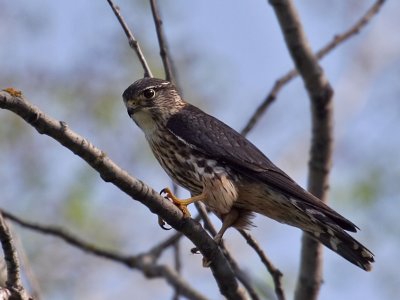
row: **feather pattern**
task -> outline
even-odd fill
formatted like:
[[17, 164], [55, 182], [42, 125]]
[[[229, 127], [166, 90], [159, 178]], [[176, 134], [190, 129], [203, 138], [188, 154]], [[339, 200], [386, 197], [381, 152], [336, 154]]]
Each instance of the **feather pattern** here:
[[226, 164], [237, 171], [242, 175], [261, 181], [289, 196], [302, 200], [301, 205], [307, 208], [320, 210], [331, 218], [336, 223], [346, 230], [354, 232], [358, 229], [357, 226], [336, 212], [310, 193], [306, 191], [297, 184], [284, 172], [276, 166], [255, 146], [249, 141], [233, 129], [217, 119], [207, 114], [194, 106], [188, 104], [181, 110], [172, 116], [167, 123], [167, 129], [181, 140], [203, 154], [218, 160], [221, 164]]
[[192, 195], [201, 196], [194, 201], [202, 201], [221, 218], [223, 224], [215, 239], [218, 243], [228, 227], [246, 228], [251, 225], [251, 218], [255, 212], [301, 229], [343, 257], [365, 270], [370, 270], [374, 258], [371, 252], [348, 234], [344, 230], [355, 232], [358, 228], [351, 222], [329, 207], [319, 199], [301, 187], [283, 171], [277, 167], [255, 146], [243, 136], [224, 123], [182, 100], [175, 87], [167, 81], [154, 78], [144, 78], [135, 82], [124, 92], [123, 97], [129, 115], [144, 132], [154, 154], [164, 169], [173, 180], [190, 191]]

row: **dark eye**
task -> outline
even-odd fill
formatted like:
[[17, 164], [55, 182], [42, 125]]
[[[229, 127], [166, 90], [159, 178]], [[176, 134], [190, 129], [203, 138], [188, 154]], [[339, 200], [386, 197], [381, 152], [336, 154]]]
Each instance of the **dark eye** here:
[[143, 96], [147, 99], [151, 99], [154, 98], [155, 94], [155, 93], [154, 89], [148, 89], [143, 92]]

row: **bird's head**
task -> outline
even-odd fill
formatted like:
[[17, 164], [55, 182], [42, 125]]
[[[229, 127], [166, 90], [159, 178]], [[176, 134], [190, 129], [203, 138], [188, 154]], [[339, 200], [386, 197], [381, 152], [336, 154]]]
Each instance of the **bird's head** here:
[[125, 90], [122, 96], [129, 115], [135, 122], [146, 134], [151, 132], [157, 125], [164, 125], [172, 115], [176, 113], [185, 106], [185, 102], [181, 98], [175, 86], [168, 81], [155, 78], [143, 78], [135, 82]]

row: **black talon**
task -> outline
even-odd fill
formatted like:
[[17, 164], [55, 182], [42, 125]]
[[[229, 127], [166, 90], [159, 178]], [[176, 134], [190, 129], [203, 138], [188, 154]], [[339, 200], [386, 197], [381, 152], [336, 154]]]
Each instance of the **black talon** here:
[[164, 230], [171, 230], [172, 228], [173, 227], [167, 228], [169, 227], [165, 227], [166, 222], [160, 217], [158, 215], [158, 223], [160, 227]]
[[198, 248], [196, 247], [195, 247], [190, 250], [192, 254], [200, 254], [200, 252]]

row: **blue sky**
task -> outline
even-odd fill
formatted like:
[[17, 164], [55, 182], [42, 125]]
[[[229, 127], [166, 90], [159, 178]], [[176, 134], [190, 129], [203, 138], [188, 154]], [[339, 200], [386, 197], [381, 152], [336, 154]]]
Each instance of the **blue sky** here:
[[[331, 205], [363, 229], [356, 237], [376, 254], [377, 262], [373, 273], [364, 273], [329, 251], [325, 251], [325, 275], [320, 299], [376, 299], [393, 298], [400, 293], [396, 259], [400, 244], [398, 219], [400, 169], [398, 165], [400, 112], [399, 105], [400, 35], [397, 35], [399, 2], [389, 1], [366, 29], [325, 58], [322, 65], [335, 91], [335, 151], [331, 182]], [[0, 17], [0, 85], [20, 88], [29, 99], [51, 115], [68, 123], [71, 127], [91, 140], [131, 173], [159, 190], [169, 184], [169, 180], [151, 156], [142, 134], [127, 117], [120, 96], [125, 88], [142, 73], [113, 14], [105, 1], [67, 1], [34, 1], [4, 2]], [[191, 1], [160, 1], [167, 35], [185, 97], [191, 102], [218, 117], [239, 131], [277, 78], [291, 68], [292, 64], [272, 10], [266, 1]], [[4, 184], [0, 205], [32, 220], [60, 224], [89, 239], [127, 253], [145, 251], [153, 242], [167, 236], [158, 227], [155, 217], [139, 204], [131, 201], [110, 185], [105, 184], [77, 158], [50, 139], [40, 136], [7, 112], [0, 112], [2, 154], [0, 178]], [[45, 282], [44, 291], [45, 299], [66, 299], [70, 298], [105, 299], [139, 291], [144, 299], [170, 299], [170, 290], [162, 281], [146, 281], [140, 273], [92, 258], [57, 241], [20, 231], [38, 279], [46, 280], [54, 262], [65, 261], [57, 275]], [[305, 186], [310, 132], [309, 102], [301, 81], [297, 78], [281, 92], [277, 100], [248, 137], [279, 166]], [[295, 1], [313, 49], [318, 49], [335, 35], [348, 28], [371, 5], [373, 1]], [[284, 274], [284, 284], [290, 296], [293, 291], [298, 265], [300, 231], [258, 216], [254, 234], [271, 258]], [[161, 69], [154, 29], [147, 1], [119, 1], [122, 13], [137, 35], [154, 70], [159, 74]], [[269, 277], [240, 237], [231, 229], [225, 238], [246, 270], [251, 270], [258, 279], [270, 282]], [[182, 247], [186, 275], [196, 277], [195, 284], [211, 297], [216, 294], [216, 286], [209, 280], [210, 272], [199, 268], [200, 258], [189, 254], [190, 242], [184, 241]], [[369, 202], [354, 188], [363, 184], [377, 193], [375, 198]], [[82, 221], [73, 211], [76, 205], [85, 212]], [[61, 288], [64, 281], [69, 283], [69, 289]], [[99, 285], [106, 288], [96, 295]], [[47, 260], [37, 253], [43, 253]]]

